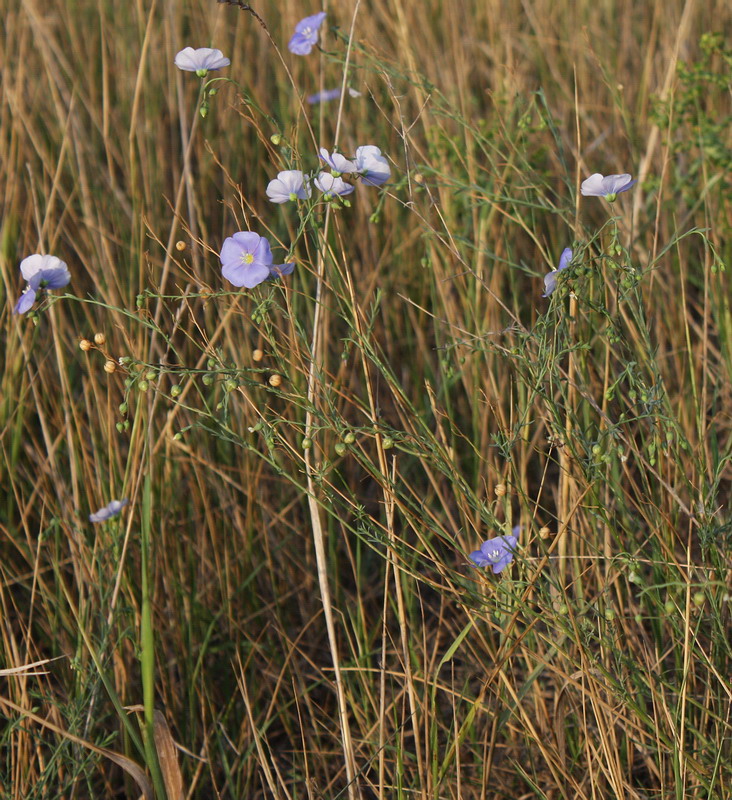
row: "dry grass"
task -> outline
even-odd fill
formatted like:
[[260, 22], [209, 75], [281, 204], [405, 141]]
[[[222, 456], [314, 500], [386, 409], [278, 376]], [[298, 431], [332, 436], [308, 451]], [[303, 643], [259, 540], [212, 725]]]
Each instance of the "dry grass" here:
[[[727, 2], [363, 1], [332, 4], [323, 54], [296, 59], [284, 46], [297, 19], [316, 10], [290, 0], [254, 3], [258, 16], [210, 1], [5, 0], [2, 11], [0, 133], [2, 348], [0, 359], [0, 708], [9, 721], [0, 739], [0, 794], [12, 798], [163, 796], [250, 798], [724, 798], [732, 796], [730, 483], [732, 362], [728, 278], [731, 227], [730, 50], [701, 34], [731, 29]], [[263, 190], [279, 168], [315, 166], [315, 142], [330, 148], [336, 137], [343, 153], [373, 142], [393, 160], [393, 179], [385, 192], [358, 186], [349, 208], [300, 220], [295, 208], [269, 204]], [[225, 237], [249, 227], [294, 250], [297, 270], [282, 282], [239, 293], [222, 279], [217, 253]], [[17, 263], [32, 252], [53, 252], [68, 262], [73, 282], [34, 317], [10, 313], [22, 286]], [[197, 79], [174, 68], [173, 55], [186, 44], [220, 47], [232, 59], [204, 120], [197, 113]], [[465, 556], [483, 540], [520, 522], [520, 554], [500, 577], [473, 569]], [[614, 205], [579, 195], [579, 181], [594, 172], [632, 172], [643, 181]], [[364, 96], [310, 108], [297, 97], [340, 84], [347, 58], [349, 83]], [[539, 297], [563, 247], [574, 246], [576, 265], [551, 300]], [[92, 527], [87, 514], [123, 495], [131, 504], [117, 521]], [[84, 353], [78, 342], [97, 333], [106, 341]]]

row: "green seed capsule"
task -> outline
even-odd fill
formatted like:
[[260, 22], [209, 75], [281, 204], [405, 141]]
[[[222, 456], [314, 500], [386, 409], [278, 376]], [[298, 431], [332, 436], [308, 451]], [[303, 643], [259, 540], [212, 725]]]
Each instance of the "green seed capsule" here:
[[176, 384], [171, 387], [170, 393], [172, 397], [179, 397], [182, 392], [182, 391], [181, 387], [177, 384]]
[[334, 448], [336, 453], [340, 456], [344, 455], [346, 453], [347, 449], [346, 445], [344, 443], [340, 442], [336, 443]]
[[124, 430], [124, 425], [122, 422], [118, 422], [117, 424], [116, 422], [116, 428], [119, 433], [122, 433]]
[[671, 615], [676, 611], [676, 607], [675, 603], [671, 600], [667, 600], [664, 605], [664, 610], [667, 615]]
[[225, 392], [231, 392], [237, 389], [238, 385], [237, 381], [233, 379], [227, 379], [224, 384]]
[[128, 411], [128, 402], [124, 402], [119, 405], [119, 413], [122, 415], [126, 415]]
[[704, 605], [706, 597], [704, 591], [698, 591], [693, 594], [692, 600], [697, 607], [700, 607]]
[[351, 432], [349, 432], [349, 433], [345, 435], [343, 440], [347, 445], [351, 445], [355, 443], [356, 439], [355, 435]]
[[146, 392], [149, 388], [149, 384], [147, 380], [142, 380], [138, 382], [137, 386], [138, 390], [142, 392]]
[[212, 375], [203, 375], [202, 381], [204, 385], [209, 386], [213, 383], [214, 379]]
[[148, 371], [145, 376], [148, 381], [152, 381], [156, 379], [157, 375], [158, 374], [154, 371]]
[[307, 450], [311, 448], [313, 443], [311, 439], [309, 438], [304, 438], [302, 441], [301, 446], [303, 450]]
[[383, 440], [382, 445], [384, 450], [388, 450], [394, 447], [394, 442], [392, 438], [390, 437], [385, 437]]

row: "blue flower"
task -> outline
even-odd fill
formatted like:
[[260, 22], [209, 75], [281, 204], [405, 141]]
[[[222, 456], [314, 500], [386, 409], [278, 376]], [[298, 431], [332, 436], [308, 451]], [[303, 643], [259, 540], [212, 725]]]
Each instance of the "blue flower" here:
[[[334, 88], [336, 89], [326, 90], [310, 95], [306, 98], [307, 102], [312, 105], [337, 99], [341, 96], [341, 88]], [[361, 97], [361, 92], [358, 91], [349, 87], [347, 91], [351, 98]]]
[[335, 176], [346, 173], [352, 173], [357, 171], [357, 166], [353, 161], [346, 158], [341, 154], [335, 151], [331, 154], [326, 148], [320, 148], [320, 159], [328, 165]]
[[21, 273], [28, 283], [28, 286], [17, 302], [14, 308], [14, 313], [23, 314], [30, 310], [41, 288], [55, 289], [65, 287], [70, 281], [71, 277], [66, 264], [55, 256], [44, 254], [34, 254], [23, 259], [20, 265]]
[[513, 527], [513, 534], [500, 536], [488, 540], [482, 543], [479, 550], [474, 551], [468, 556], [476, 567], [492, 567], [494, 574], [500, 573], [507, 565], [513, 561], [520, 531], [520, 525]]
[[559, 263], [558, 268], [548, 273], [544, 278], [545, 292], [543, 297], [548, 297], [553, 293], [557, 285], [557, 276], [559, 272], [567, 268], [569, 265], [573, 255], [573, 251], [569, 248], [565, 248], [562, 252]]
[[286, 170], [278, 173], [278, 177], [270, 182], [267, 187], [266, 193], [271, 202], [282, 204], [289, 201], [294, 201], [298, 199], [308, 199], [312, 193], [308, 182], [301, 170]]
[[288, 43], [288, 48], [293, 54], [300, 55], [309, 55], [313, 48], [318, 42], [319, 34], [319, 30], [326, 16], [326, 12], [321, 12], [304, 18], [295, 26], [295, 32]]
[[189, 46], [178, 52], [175, 57], [174, 62], [177, 67], [182, 70], [194, 72], [200, 77], [205, 77], [209, 70], [216, 70], [230, 65], [230, 59], [224, 57], [221, 50], [209, 48], [202, 48], [194, 49]]
[[628, 190], [638, 181], [633, 179], [630, 174], [616, 174], [605, 176], [598, 173], [594, 173], [581, 184], [581, 194], [585, 196], [604, 196], [610, 202], [614, 202], [618, 194]]
[[249, 231], [238, 232], [225, 240], [222, 246], [220, 257], [222, 265], [222, 273], [229, 282], [238, 287], [253, 288], [266, 280], [290, 274], [294, 269], [294, 263], [274, 265], [270, 245], [267, 239]]
[[381, 155], [381, 150], [377, 147], [372, 145], [357, 147], [355, 161], [357, 171], [362, 177], [363, 183], [374, 186], [379, 186], [386, 182], [390, 178], [391, 174], [390, 168], [386, 158]]
[[320, 172], [319, 176], [314, 181], [315, 185], [320, 191], [324, 193], [324, 197], [327, 201], [336, 195], [343, 197], [353, 192], [355, 187], [351, 184], [347, 183], [340, 177], [327, 172]]
[[89, 520], [94, 523], [102, 522], [118, 515], [124, 507], [128, 504], [129, 500], [126, 498], [121, 500], [112, 500], [108, 505], [89, 515]]

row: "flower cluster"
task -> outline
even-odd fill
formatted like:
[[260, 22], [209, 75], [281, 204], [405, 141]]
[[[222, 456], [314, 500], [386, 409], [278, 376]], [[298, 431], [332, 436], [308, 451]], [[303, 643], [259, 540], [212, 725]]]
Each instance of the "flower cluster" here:
[[[629, 174], [615, 174], [604, 176], [599, 173], [594, 173], [582, 182], [580, 189], [582, 195], [604, 197], [610, 203], [615, 202], [618, 194], [628, 191], [638, 181]], [[573, 251], [569, 248], [565, 248], [561, 254], [558, 267], [544, 276], [545, 291], [542, 297], [549, 297], [555, 290], [557, 286], [557, 277], [561, 271], [568, 267], [573, 256]]]
[[350, 159], [335, 151], [331, 152], [324, 148], [320, 149], [319, 158], [330, 171], [320, 170], [317, 175], [307, 175], [299, 170], [289, 170], [280, 172], [267, 186], [266, 193], [271, 202], [280, 204], [292, 201], [309, 199], [312, 193], [311, 182], [322, 193], [325, 200], [331, 200], [337, 197], [345, 197], [354, 191], [354, 184], [343, 179], [343, 175], [353, 178], [360, 178], [364, 184], [372, 186], [382, 186], [391, 176], [390, 166], [378, 147], [371, 145], [358, 147], [354, 158]]

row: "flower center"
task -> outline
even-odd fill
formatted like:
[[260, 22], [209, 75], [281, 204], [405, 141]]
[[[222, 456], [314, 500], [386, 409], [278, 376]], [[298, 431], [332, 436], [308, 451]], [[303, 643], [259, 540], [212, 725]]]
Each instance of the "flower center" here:
[[303, 33], [303, 35], [307, 37], [311, 36], [313, 32], [312, 28], [308, 26], [309, 27], [304, 28]]
[[242, 262], [246, 264], [250, 264], [254, 262], [254, 257], [252, 253], [245, 253], [242, 257]]
[[298, 197], [296, 193], [294, 192], [290, 192], [289, 196], [289, 200], [292, 201], [294, 201], [298, 199]]
[[497, 548], [490, 552], [490, 559], [494, 561], [495, 561], [499, 560], [500, 556], [500, 552]]

